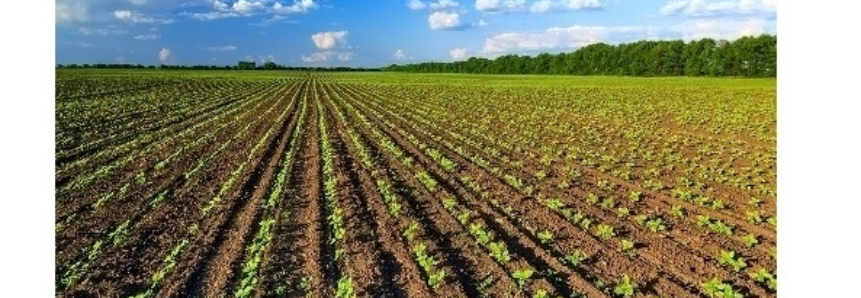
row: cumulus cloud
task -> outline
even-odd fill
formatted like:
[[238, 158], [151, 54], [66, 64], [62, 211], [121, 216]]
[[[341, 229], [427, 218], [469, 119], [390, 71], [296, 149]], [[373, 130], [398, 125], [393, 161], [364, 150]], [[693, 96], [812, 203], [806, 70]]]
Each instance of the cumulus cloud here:
[[526, 5], [524, 0], [477, 0], [475, 4], [475, 8], [479, 11], [484, 12], [496, 13], [501, 12], [512, 12], [525, 10]]
[[186, 13], [182, 14], [198, 20], [216, 20], [225, 18], [255, 16], [255, 15], [268, 14], [273, 15], [277, 17], [282, 15], [298, 13], [304, 13], [319, 7], [319, 6], [314, 0], [296, 0], [289, 4], [282, 4], [281, 2], [269, 0], [240, 0], [230, 4], [224, 1], [218, 0], [215, 0], [211, 2], [213, 11], [206, 12]]
[[171, 52], [170, 50], [166, 48], [162, 48], [158, 53], [159, 61], [160, 59], [161, 63], [167, 63], [171, 56]]
[[462, 28], [462, 25], [459, 14], [455, 12], [434, 12], [429, 15], [428, 20], [431, 29], [436, 30], [449, 30]]
[[392, 59], [395, 60], [407, 60], [408, 58], [404, 51], [400, 49], [397, 49]]
[[209, 51], [234, 51], [238, 48], [232, 45], [225, 45], [227, 46], [223, 46], [209, 47], [206, 49]]
[[411, 9], [412, 10], [421, 10], [426, 8], [427, 6], [426, 4], [418, 0], [412, 0], [407, 3], [407, 7]]
[[339, 31], [335, 32], [320, 32], [313, 35], [310, 37], [318, 49], [327, 50], [334, 48], [337, 45], [345, 46], [347, 43], [347, 35], [350, 33], [347, 31]]
[[467, 56], [468, 50], [464, 48], [455, 48], [449, 51], [449, 53], [453, 60], [462, 60]]
[[119, 29], [115, 26], [109, 26], [105, 28], [102, 28], [80, 27], [77, 32], [82, 35], [103, 35], [101, 36], [110, 35], [121, 35], [129, 32], [124, 30]]
[[89, 1], [85, 0], [57, 0], [55, 3], [55, 20], [57, 24], [81, 23], [86, 22], [89, 18], [88, 14], [89, 10]]
[[275, 13], [283, 14], [298, 13], [303, 13], [309, 11], [318, 7], [318, 5], [312, 0], [303, 0], [294, 2], [292, 5], [287, 6], [280, 4], [282, 3], [277, 2], [273, 4], [272, 8]]
[[307, 63], [317, 63], [331, 61], [339, 61], [344, 62], [353, 60], [356, 54], [348, 52], [322, 51], [324, 52], [315, 52], [308, 56], [302, 55], [301, 59]]
[[205, 21], [222, 19], [225, 18], [239, 17], [240, 15], [236, 13], [231, 12], [227, 12], [213, 11], [215, 12], [197, 13], [184, 13], [181, 15], [185, 15], [197, 20]]
[[451, 0], [440, 0], [437, 2], [433, 3], [429, 3], [428, 6], [431, 10], [442, 10], [458, 8], [460, 5], [459, 3]]
[[174, 22], [172, 19], [160, 19], [147, 16], [141, 13], [128, 10], [115, 10], [112, 14], [115, 18], [121, 21], [131, 23], [157, 23], [166, 24]]
[[578, 25], [567, 27], [553, 27], [541, 31], [519, 32], [512, 32], [497, 34], [486, 39], [482, 52], [486, 54], [495, 54], [530, 51], [550, 51], [555, 50], [568, 51], [599, 42], [611, 43], [611, 44], [644, 40], [673, 39], [693, 40], [707, 38], [732, 40], [745, 36], [754, 36], [772, 31], [764, 20], [697, 20], [676, 25], [655, 27], [649, 26], [584, 26]]
[[590, 9], [599, 9], [606, 5], [603, 0], [542, 0], [534, 3], [530, 6], [530, 11], [534, 13], [539, 13], [563, 11], [576, 11]]
[[154, 40], [160, 38], [160, 36], [155, 34], [146, 34], [144, 35], [138, 35], [134, 37], [134, 39], [143, 40]]
[[682, 0], [681, 0], [679, 1], [671, 1], [661, 8], [659, 12], [661, 15], [668, 16], [705, 17], [734, 16], [732, 15], [752, 15], [761, 14], [772, 15], [776, 13], [776, 0], [750, 0], [728, 1]]

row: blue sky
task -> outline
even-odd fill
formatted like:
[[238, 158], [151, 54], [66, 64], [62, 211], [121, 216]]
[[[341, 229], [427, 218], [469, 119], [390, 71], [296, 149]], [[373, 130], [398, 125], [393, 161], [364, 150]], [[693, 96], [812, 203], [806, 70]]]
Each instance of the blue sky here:
[[478, 57], [492, 58], [505, 54], [527, 54], [568, 52], [592, 43], [603, 42], [614, 44], [642, 40], [715, 38], [732, 40], [745, 35], [776, 34], [776, 0], [431, 0], [158, 0], [56, 0], [56, 63], [113, 63], [193, 65], [235, 65], [239, 60], [270, 61], [293, 66], [339, 66], [370, 67], [431, 61], [452, 61]]

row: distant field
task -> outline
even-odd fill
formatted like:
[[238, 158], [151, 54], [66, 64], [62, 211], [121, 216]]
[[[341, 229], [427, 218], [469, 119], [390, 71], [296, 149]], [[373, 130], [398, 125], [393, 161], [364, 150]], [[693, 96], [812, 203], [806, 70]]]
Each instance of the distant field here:
[[301, 73], [297, 72], [62, 70], [56, 72], [56, 295], [64, 297], [406, 297], [776, 297], [776, 79], [648, 78], [382, 73]]

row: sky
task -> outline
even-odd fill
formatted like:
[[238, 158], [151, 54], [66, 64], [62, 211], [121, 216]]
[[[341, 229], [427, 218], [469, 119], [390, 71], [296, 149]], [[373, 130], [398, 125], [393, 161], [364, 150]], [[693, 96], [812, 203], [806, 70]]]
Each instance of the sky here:
[[325, 66], [373, 67], [434, 61], [449, 62], [476, 57], [493, 58], [506, 54], [535, 55], [542, 53], [570, 52], [587, 45], [600, 42], [615, 44], [645, 40], [691, 40], [706, 38], [733, 40], [746, 35], [776, 34], [776, 0], [430, 0], [55, 0], [55, 59], [58, 64], [126, 63], [150, 65], [234, 65], [239, 61], [254, 61], [260, 64], [270, 61], [289, 66]]

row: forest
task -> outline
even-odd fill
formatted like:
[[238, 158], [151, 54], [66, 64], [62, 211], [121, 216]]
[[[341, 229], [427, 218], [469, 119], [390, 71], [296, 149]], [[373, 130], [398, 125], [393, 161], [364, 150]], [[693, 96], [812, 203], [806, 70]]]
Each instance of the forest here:
[[544, 53], [534, 56], [510, 54], [491, 59], [474, 57], [467, 60], [448, 63], [436, 62], [389, 66], [383, 69], [389, 71], [436, 73], [516, 74], [612, 75], [625, 76], [729, 76], [752, 77], [777, 77], [777, 35], [761, 35], [756, 37], [750, 36], [740, 38], [734, 41], [718, 40], [707, 38], [686, 42], [681, 40], [663, 41], [641, 41], [616, 45], [601, 43], [589, 45], [572, 52], [554, 54]]

